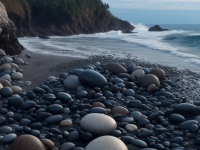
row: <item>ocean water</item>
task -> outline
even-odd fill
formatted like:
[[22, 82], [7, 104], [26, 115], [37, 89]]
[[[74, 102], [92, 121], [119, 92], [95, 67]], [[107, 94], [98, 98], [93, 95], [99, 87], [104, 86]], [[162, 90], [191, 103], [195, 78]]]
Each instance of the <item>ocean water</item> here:
[[183, 69], [189, 69], [196, 72], [200, 72], [200, 25], [159, 25], [165, 29], [169, 29], [169, 31], [159, 32], [149, 32], [148, 28], [154, 25], [132, 24], [136, 27], [133, 31], [138, 33], [123, 34], [121, 31], [112, 31], [105, 33], [87, 34], [86, 36], [85, 34], [69, 36], [52, 36], [48, 39], [31, 38], [27, 37], [19, 38], [20, 43], [27, 49], [34, 52], [53, 55], [58, 55], [74, 57], [79, 57], [86, 58], [92, 55], [109, 55], [126, 58], [129, 57], [136, 56], [141, 59], [154, 63], [176, 67]]

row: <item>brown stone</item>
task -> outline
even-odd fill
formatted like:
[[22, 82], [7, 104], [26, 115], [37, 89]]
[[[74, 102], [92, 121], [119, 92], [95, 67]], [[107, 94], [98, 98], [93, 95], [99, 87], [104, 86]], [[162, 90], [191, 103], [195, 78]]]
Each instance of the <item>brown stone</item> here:
[[69, 142], [62, 144], [59, 148], [59, 150], [72, 150], [76, 147], [75, 146], [73, 143]]
[[21, 135], [15, 139], [15, 140], [12, 144], [10, 150], [46, 150], [45, 146], [43, 144], [39, 139], [34, 136], [26, 134], [22, 135]]
[[112, 111], [108, 108], [106, 108], [107, 113], [110, 114], [111, 112]]
[[144, 119], [147, 119], [148, 117], [144, 115], [138, 115], [133, 118], [137, 121], [138, 120]]
[[64, 120], [60, 122], [60, 126], [72, 126], [72, 124], [73, 124], [71, 120], [67, 119], [65, 120]]
[[134, 71], [133, 71], [130, 77], [131, 80], [134, 81], [141, 78], [141, 77], [145, 75], [145, 73], [142, 69], [138, 69]]
[[129, 114], [129, 110], [121, 106], [117, 106], [112, 109], [112, 114], [117, 114], [128, 115]]
[[164, 70], [163, 70], [159, 68], [154, 68], [150, 70], [150, 74], [153, 74], [158, 77], [159, 80], [166, 80], [166, 76]]
[[150, 129], [152, 129], [156, 127], [152, 124], [147, 124], [145, 127], [145, 128]]
[[10, 87], [11, 87], [11, 86], [10, 82], [4, 79], [0, 79], [0, 83], [5, 87], [5, 86]]
[[18, 86], [11, 86], [10, 88], [12, 89], [13, 93], [13, 94], [17, 94], [21, 92], [22, 92], [22, 88]]
[[130, 132], [133, 132], [137, 130], [138, 129], [136, 125], [132, 124], [127, 124], [125, 127], [126, 130]]
[[94, 102], [92, 105], [92, 107], [100, 107], [105, 108], [105, 105], [99, 102]]
[[156, 87], [155, 84], [152, 84], [148, 86], [147, 90], [150, 94]]
[[19, 68], [19, 66], [17, 64], [13, 63], [6, 63], [8, 64], [13, 68]]
[[0, 78], [3, 79], [7, 78], [5, 79], [11, 79], [11, 76], [8, 74], [5, 75]]
[[8, 64], [3, 64], [0, 68], [0, 72], [7, 71], [5, 70], [10, 70], [11, 68], [12, 67]]
[[42, 142], [47, 148], [52, 149], [53, 149], [55, 145], [51, 140], [47, 139], [43, 139], [41, 140]]
[[117, 63], [113, 62], [106, 64], [105, 68], [104, 69], [104, 70], [108, 70], [115, 74], [123, 73], [127, 73], [127, 70], [121, 65]]
[[95, 94], [97, 93], [93, 90], [90, 90], [88, 93], [88, 98], [93, 99]]
[[154, 84], [157, 86], [155, 87], [159, 87], [160, 85], [160, 81], [159, 80], [155, 75], [151, 74], [147, 74], [143, 76], [140, 78], [140, 86], [146, 88], [148, 88], [149, 85]]

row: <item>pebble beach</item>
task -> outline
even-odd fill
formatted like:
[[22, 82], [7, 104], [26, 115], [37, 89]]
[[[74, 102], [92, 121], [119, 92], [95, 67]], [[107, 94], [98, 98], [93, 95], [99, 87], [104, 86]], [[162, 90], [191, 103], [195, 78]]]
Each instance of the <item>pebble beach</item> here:
[[91, 56], [87, 59], [50, 55], [45, 55], [24, 50], [21, 55], [15, 56], [7, 56], [1, 49], [0, 84], [1, 103], [0, 114], [0, 149], [21, 150], [118, 150], [184, 150], [199, 149], [200, 141], [199, 131], [200, 115], [200, 97], [199, 99], [200, 74], [187, 70], [181, 70], [175, 67], [170, 67], [141, 60], [134, 56], [123, 58], [119, 58], [105, 55]]

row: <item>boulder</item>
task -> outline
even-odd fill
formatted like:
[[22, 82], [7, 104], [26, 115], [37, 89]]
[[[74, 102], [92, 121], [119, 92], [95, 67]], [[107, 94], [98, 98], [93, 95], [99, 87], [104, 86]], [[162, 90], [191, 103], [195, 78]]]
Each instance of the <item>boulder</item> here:
[[158, 25], [156, 25], [150, 28], [149, 29], [148, 31], [165, 31], [169, 29], [163, 29]]
[[128, 150], [128, 149], [124, 143], [119, 139], [115, 137], [111, 136], [102, 136], [98, 138], [97, 138], [92, 141], [86, 146], [85, 150]]
[[157, 87], [161, 86], [160, 85], [160, 81], [159, 80], [155, 75], [151, 74], [147, 74], [143, 76], [140, 78], [140, 86], [146, 88], [147, 88], [152, 84], [153, 84]]
[[141, 77], [145, 75], [145, 73], [142, 69], [138, 69], [138, 70], [133, 71], [130, 77], [131, 80], [134, 81], [141, 78]]
[[13, 94], [17, 94], [23, 91], [21, 87], [17, 86], [11, 86], [10, 88], [12, 89], [13, 93]]
[[121, 65], [117, 63], [113, 62], [106, 64], [106, 67], [105, 65], [104, 70], [106, 70], [110, 71], [115, 74], [123, 73], [127, 73], [127, 70]]
[[24, 64], [24, 61], [20, 58], [16, 58], [14, 61], [14, 63], [22, 65]]
[[103, 88], [107, 83], [107, 81], [105, 77], [99, 73], [95, 71], [91, 70], [84, 70], [86, 71], [82, 71], [79, 75], [80, 82], [86, 87], [96, 87]]
[[16, 80], [20, 80], [24, 77], [23, 76], [20, 72], [16, 72], [11, 74], [11, 79]]
[[11, 68], [12, 67], [8, 64], [3, 64], [0, 68], [0, 72], [7, 71], [5, 70], [10, 70]]
[[10, 150], [46, 150], [46, 149], [42, 142], [37, 138], [35, 136], [24, 134], [25, 135], [21, 135], [15, 139], [15, 140], [12, 144]]
[[166, 80], [166, 76], [164, 70], [163, 70], [159, 68], [154, 68], [150, 70], [150, 74], [153, 74], [158, 77], [159, 80]]
[[89, 132], [96, 135], [105, 135], [110, 133], [117, 128], [117, 124], [114, 119], [106, 115], [97, 113], [93, 113], [89, 114], [85, 116], [81, 119], [80, 125], [81, 127], [84, 131]]
[[76, 90], [80, 85], [81, 87], [81, 84], [79, 80], [79, 77], [75, 75], [71, 75], [67, 77], [64, 81], [64, 86], [69, 89], [72, 90]]

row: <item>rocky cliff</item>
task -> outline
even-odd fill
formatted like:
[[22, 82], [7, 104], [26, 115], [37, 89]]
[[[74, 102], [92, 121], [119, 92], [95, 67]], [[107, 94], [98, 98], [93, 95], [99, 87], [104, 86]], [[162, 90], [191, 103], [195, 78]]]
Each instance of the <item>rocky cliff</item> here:
[[9, 18], [14, 22], [17, 28], [17, 36], [21, 37], [22, 36], [40, 36], [42, 37], [54, 35], [65, 35], [84, 34], [100, 32], [106, 32], [112, 30], [122, 30], [129, 31], [135, 29], [132, 25], [126, 21], [123, 21], [117, 18], [113, 17], [111, 13], [107, 10], [103, 17], [99, 18], [94, 10], [89, 9], [89, 7], [85, 6], [81, 13], [77, 13], [73, 14], [71, 11], [66, 11], [63, 13], [58, 14], [53, 16], [48, 9], [36, 9], [33, 5], [29, 6], [27, 2], [29, 0], [0, 0], [5, 6], [7, 10]]
[[17, 54], [21, 53], [21, 50], [24, 49], [22, 45], [19, 43], [15, 33], [16, 32], [16, 28], [13, 22], [9, 19], [4, 6], [0, 1], [0, 49], [3, 49], [6, 53], [6, 54], [10, 55]]

